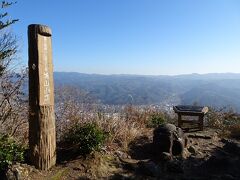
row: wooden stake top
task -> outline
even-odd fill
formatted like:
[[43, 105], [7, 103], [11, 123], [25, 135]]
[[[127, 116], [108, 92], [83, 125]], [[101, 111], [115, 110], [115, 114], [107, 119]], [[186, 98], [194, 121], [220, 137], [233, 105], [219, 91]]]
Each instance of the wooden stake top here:
[[40, 34], [46, 36], [52, 36], [52, 32], [50, 28], [49, 27], [45, 25], [36, 24], [32, 24], [28, 26], [28, 31], [33, 31], [37, 34]]

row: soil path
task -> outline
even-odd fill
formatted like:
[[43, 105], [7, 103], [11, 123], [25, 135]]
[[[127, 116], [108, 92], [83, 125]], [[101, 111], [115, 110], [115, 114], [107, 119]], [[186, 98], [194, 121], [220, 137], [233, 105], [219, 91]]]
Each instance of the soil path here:
[[152, 131], [135, 139], [129, 146], [129, 152], [123, 152], [118, 150], [112, 151], [104, 151], [100, 153], [96, 153], [90, 157], [84, 158], [79, 157], [72, 160], [67, 160], [57, 165], [49, 171], [44, 171], [32, 170], [28, 179], [50, 179], [54, 180], [85, 179], [183, 179], [187, 180], [214, 179], [230, 179], [228, 180], [240, 179], [240, 141], [219, 138], [219, 134], [216, 130], [208, 129], [201, 132], [195, 132], [185, 133], [188, 137], [188, 144], [184, 151], [183, 157], [175, 157], [173, 160], [164, 162], [156, 162], [152, 151], [154, 147], [152, 147]]

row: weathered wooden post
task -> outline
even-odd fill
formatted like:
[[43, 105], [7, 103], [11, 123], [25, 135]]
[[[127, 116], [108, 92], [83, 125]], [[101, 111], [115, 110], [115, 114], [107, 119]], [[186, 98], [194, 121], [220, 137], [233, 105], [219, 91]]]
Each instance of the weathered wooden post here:
[[29, 137], [30, 159], [31, 163], [38, 169], [47, 170], [51, 167], [56, 164], [56, 137], [55, 126], [54, 103], [54, 96], [53, 73], [52, 55], [51, 38], [51, 30], [48, 26], [40, 25], [33, 24], [28, 26], [28, 40], [29, 46], [28, 50], [29, 56], [29, 63], [28, 61], [29, 69]]

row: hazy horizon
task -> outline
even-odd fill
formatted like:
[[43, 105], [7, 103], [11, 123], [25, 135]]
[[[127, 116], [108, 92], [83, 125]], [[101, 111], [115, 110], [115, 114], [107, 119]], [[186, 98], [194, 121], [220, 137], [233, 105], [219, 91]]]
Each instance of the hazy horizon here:
[[221, 75], [240, 75], [240, 71], [239, 73], [229, 72], [217, 73], [219, 72], [203, 73], [193, 73], [177, 74], [139, 74], [123, 73], [115, 73], [111, 74], [103, 73], [97, 73], [85, 72], [69, 71], [53, 71], [56, 73], [76, 73], [92, 75], [133, 75], [142, 76], [140, 75], [145, 76], [173, 76], [190, 75], [218, 75], [216, 74]]

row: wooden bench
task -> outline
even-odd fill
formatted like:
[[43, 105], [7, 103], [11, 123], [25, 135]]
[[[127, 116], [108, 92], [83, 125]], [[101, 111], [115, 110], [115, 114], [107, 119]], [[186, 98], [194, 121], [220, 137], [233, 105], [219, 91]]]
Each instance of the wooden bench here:
[[[208, 107], [198, 106], [180, 105], [178, 106], [173, 106], [173, 110], [178, 114], [178, 126], [182, 128], [184, 122], [185, 123], [189, 123], [194, 124], [192, 123], [197, 123], [200, 130], [203, 130], [203, 122], [204, 116], [208, 111]], [[193, 120], [184, 120], [183, 121], [182, 116], [197, 116], [198, 118], [198, 120], [197, 121]]]

